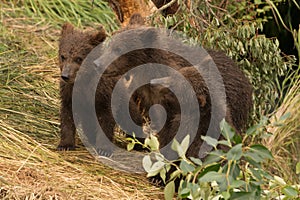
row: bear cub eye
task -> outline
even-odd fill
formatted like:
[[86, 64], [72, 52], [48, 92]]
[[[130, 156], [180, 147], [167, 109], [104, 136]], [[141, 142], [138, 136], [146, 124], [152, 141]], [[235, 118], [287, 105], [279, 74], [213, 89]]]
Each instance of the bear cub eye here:
[[60, 59], [62, 62], [66, 60], [65, 56], [64, 55], [60, 55]]
[[75, 61], [77, 64], [81, 64], [83, 60], [82, 58], [78, 57], [76, 59], [75, 57]]

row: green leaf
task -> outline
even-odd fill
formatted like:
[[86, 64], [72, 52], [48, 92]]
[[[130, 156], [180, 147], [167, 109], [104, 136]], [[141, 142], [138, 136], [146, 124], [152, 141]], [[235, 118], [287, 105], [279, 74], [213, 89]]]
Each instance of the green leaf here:
[[163, 168], [165, 164], [165, 163], [161, 161], [158, 161], [153, 164], [148, 172], [147, 177], [149, 177], [157, 175]]
[[261, 0], [254, 0], [254, 3], [257, 4], [261, 4]]
[[191, 190], [191, 196], [188, 198], [193, 199], [200, 199], [196, 197], [200, 197], [199, 191], [200, 192], [199, 184], [195, 183], [193, 183], [189, 182], [188, 184], [188, 188], [192, 189]]
[[215, 149], [218, 143], [218, 140], [209, 136], [201, 136], [201, 139], [207, 143], [209, 145], [213, 146]]
[[180, 197], [183, 198], [187, 198], [190, 194], [190, 188], [186, 187], [182, 189], [179, 193]]
[[[244, 157], [245, 156], [247, 160], [247, 161], [256, 166], [260, 166], [257, 164], [261, 163], [267, 159], [271, 159], [273, 158], [272, 155], [269, 150], [265, 147], [257, 144], [258, 145], [252, 145], [249, 150], [244, 153]], [[248, 158], [250, 158], [250, 160], [247, 159]]]
[[260, 199], [255, 196], [255, 191], [252, 192], [234, 192], [231, 194], [231, 198], [229, 199], [234, 200], [243, 200], [247, 199], [251, 200]]
[[260, 164], [258, 164], [264, 161], [264, 159], [262, 158], [254, 152], [252, 151], [248, 151], [244, 153], [244, 155], [247, 161], [251, 164], [257, 167], [261, 165]]
[[[230, 164], [229, 175], [232, 176], [235, 180], [240, 174], [240, 170], [239, 165], [238, 165], [234, 163], [231, 165]], [[222, 172], [226, 174], [228, 171], [228, 165], [229, 167], [228, 163], [226, 163], [223, 168], [222, 171]]]
[[298, 197], [298, 190], [297, 190], [294, 188], [290, 186], [287, 186], [283, 188], [282, 191], [287, 197], [289, 197], [293, 198]]
[[186, 174], [195, 170], [194, 166], [193, 166], [185, 161], [186, 160], [183, 160], [180, 162], [180, 166], [179, 166], [182, 171]]
[[175, 170], [177, 171], [172, 172], [170, 176], [170, 180], [174, 180], [172, 179], [179, 177], [181, 175], [181, 171], [179, 170]]
[[185, 135], [187, 136], [182, 140], [181, 145], [182, 151], [184, 152], [181, 152], [185, 155], [189, 147], [190, 136], [189, 135]]
[[164, 159], [164, 155], [160, 154], [155, 154], [155, 157], [157, 161], [164, 161], [165, 157]]
[[296, 174], [300, 174], [300, 162], [298, 162], [296, 166]]
[[234, 135], [233, 140], [235, 144], [237, 144], [242, 143], [242, 139], [241, 135], [236, 135], [238, 134]]
[[149, 147], [150, 147], [149, 142], [150, 144], [150, 138], [146, 138], [144, 142], [145, 145]]
[[236, 145], [228, 151], [227, 155], [227, 159], [230, 160], [239, 160], [242, 156], [242, 144], [237, 144], [239, 145]]
[[206, 174], [207, 173], [212, 171], [216, 172], [220, 169], [221, 165], [222, 164], [218, 163], [217, 164], [206, 167], [199, 175], [200, 178]]
[[147, 173], [148, 172], [149, 172], [151, 168], [152, 164], [152, 162], [150, 156], [151, 155], [148, 155], [144, 156], [142, 161], [143, 167]]
[[210, 182], [215, 181], [219, 182], [218, 181], [223, 179], [225, 178], [226, 180], [226, 174], [220, 173], [213, 171], [211, 171], [207, 173], [202, 176], [199, 180], [201, 182]]
[[218, 144], [224, 145], [230, 147], [231, 147], [231, 143], [229, 141], [225, 140], [221, 140], [217, 142], [219, 143]]
[[217, 150], [210, 152], [207, 157], [206, 156], [204, 163], [202, 164], [206, 165], [218, 162], [223, 159], [221, 158], [224, 157], [225, 157], [225, 153], [220, 150]]
[[221, 193], [224, 199], [226, 200], [230, 199], [230, 193], [227, 191], [225, 191]]
[[246, 134], [247, 135], [256, 135], [256, 132], [258, 128], [258, 125], [253, 125], [255, 126], [251, 126], [251, 127], [247, 129]]
[[262, 180], [262, 176], [260, 172], [262, 171], [258, 169], [256, 169], [250, 168], [250, 170], [252, 174], [253, 178], [254, 178], [258, 181]]
[[177, 140], [175, 139], [177, 138], [174, 138], [172, 143], [171, 148], [172, 149], [176, 152], [178, 153], [179, 157], [183, 157], [184, 153], [183, 155], [183, 150], [181, 146]]
[[220, 124], [220, 127], [222, 134], [226, 139], [231, 141], [231, 140], [235, 134], [235, 133], [233, 129], [225, 120], [226, 119], [223, 119]]
[[238, 188], [242, 186], [246, 185], [246, 182], [242, 180], [234, 180], [230, 185], [231, 188]]
[[250, 146], [250, 151], [254, 152], [255, 153], [259, 156], [264, 159], [273, 159], [273, 157], [270, 151], [264, 146], [259, 144], [255, 144], [255, 145]]
[[135, 144], [136, 143], [128, 143], [127, 146], [127, 151], [130, 151], [134, 148]]
[[174, 181], [169, 182], [165, 187], [164, 190], [164, 196], [165, 200], [172, 200], [174, 196], [175, 192], [175, 185]]
[[260, 131], [259, 130], [264, 127], [265, 127], [269, 120], [266, 116], [262, 116], [262, 117], [259, 122], [259, 123], [249, 128], [246, 132], [247, 135], [256, 135], [260, 133]]
[[268, 179], [270, 182], [270, 180], [274, 180], [273, 176], [271, 176], [268, 172], [261, 169], [260, 172], [263, 177], [264, 175], [264, 178]]
[[285, 186], [286, 184], [286, 183], [283, 178], [280, 177], [275, 175], [274, 178], [275, 182], [282, 186]]
[[227, 181], [227, 177], [229, 181], [229, 182], [233, 181], [233, 178], [229, 175], [228, 177], [225, 173], [221, 173], [213, 171], [209, 171], [209, 172], [205, 174], [201, 177], [199, 178], [199, 182], [211, 182], [216, 181], [218, 184], [220, 192], [227, 190], [228, 186]]
[[150, 135], [150, 137], [145, 139], [145, 145], [149, 146], [152, 151], [159, 150], [159, 142], [157, 138], [158, 137], [153, 136], [155, 135]]
[[165, 184], [166, 181], [166, 174], [167, 170], [161, 170], [160, 172], [160, 176]]
[[190, 157], [190, 160], [194, 163], [199, 166], [202, 166], [202, 161], [198, 158]]

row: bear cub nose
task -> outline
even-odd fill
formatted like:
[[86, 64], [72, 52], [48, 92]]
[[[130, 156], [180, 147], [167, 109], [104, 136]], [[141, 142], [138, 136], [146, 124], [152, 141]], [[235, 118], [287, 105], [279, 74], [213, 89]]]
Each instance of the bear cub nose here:
[[61, 75], [61, 78], [66, 82], [70, 81], [69, 80], [69, 76], [65, 75]]

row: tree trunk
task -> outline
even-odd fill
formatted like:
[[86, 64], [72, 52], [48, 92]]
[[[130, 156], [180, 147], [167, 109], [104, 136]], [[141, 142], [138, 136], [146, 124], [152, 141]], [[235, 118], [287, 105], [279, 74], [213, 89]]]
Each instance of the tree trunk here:
[[151, 1], [139, 0], [107, 0], [110, 5], [114, 11], [116, 13], [117, 17], [122, 24], [122, 26], [126, 26], [127, 25], [132, 14], [136, 13], [140, 13], [142, 17], [146, 17], [150, 15], [155, 9], [155, 7]]

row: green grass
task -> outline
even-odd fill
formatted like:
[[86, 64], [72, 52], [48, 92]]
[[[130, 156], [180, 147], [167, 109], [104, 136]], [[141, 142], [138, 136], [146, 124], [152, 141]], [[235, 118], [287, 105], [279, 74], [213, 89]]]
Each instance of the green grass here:
[[74, 1], [64, 0], [38, 1], [34, 0], [24, 0], [20, 1], [14, 0], [8, 0], [6, 1], [2, 0], [1, 2], [2, 6], [5, 10], [10, 12], [3, 12], [1, 17], [7, 17], [22, 20], [27, 24], [31, 24], [36, 23], [40, 25], [45, 24], [58, 27], [58, 26], [67, 21], [71, 22], [76, 25], [80, 27], [84, 25], [95, 26], [96, 24], [100, 24], [104, 25], [107, 31], [110, 32], [116, 30], [118, 27], [114, 14], [105, 1], [95, 0], [92, 5], [92, 1], [78, 0]]

